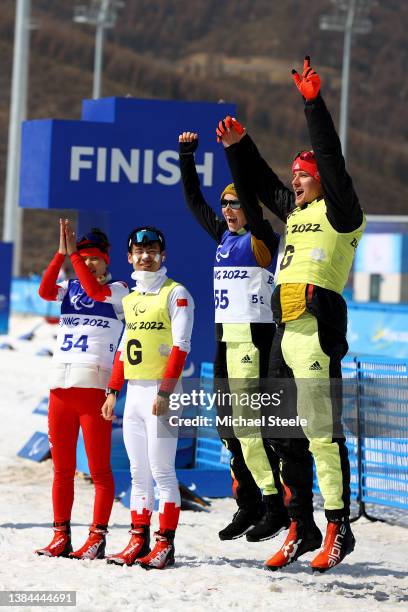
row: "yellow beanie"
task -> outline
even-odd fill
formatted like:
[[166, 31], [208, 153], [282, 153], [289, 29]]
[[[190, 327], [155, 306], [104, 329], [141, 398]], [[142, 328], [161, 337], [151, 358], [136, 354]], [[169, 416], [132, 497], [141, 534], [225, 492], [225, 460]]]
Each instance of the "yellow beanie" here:
[[235, 189], [235, 187], [233, 183], [227, 185], [221, 194], [221, 195], [220, 199], [222, 200], [226, 194], [232, 195], [233, 196], [238, 199], [237, 193]]

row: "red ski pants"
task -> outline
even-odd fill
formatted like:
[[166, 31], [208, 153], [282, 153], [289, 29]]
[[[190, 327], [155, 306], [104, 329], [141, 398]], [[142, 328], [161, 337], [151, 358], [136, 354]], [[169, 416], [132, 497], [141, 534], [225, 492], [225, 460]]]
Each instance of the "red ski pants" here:
[[74, 479], [76, 467], [76, 449], [80, 426], [82, 430], [90, 472], [95, 488], [95, 494], [93, 523], [104, 525], [108, 524], [114, 498], [114, 484], [110, 461], [112, 423], [103, 419], [101, 415], [101, 408], [105, 400], [104, 390], [98, 389], [73, 388], [65, 389], [58, 388], [50, 391], [49, 415], [48, 417], [50, 446], [54, 468], [54, 477], [52, 491], [54, 517], [55, 523], [70, 520], [74, 496]]

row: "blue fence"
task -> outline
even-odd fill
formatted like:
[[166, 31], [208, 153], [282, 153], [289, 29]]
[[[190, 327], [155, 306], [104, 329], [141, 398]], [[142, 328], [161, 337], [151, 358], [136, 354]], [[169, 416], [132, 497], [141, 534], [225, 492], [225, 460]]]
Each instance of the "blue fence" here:
[[361, 460], [360, 485], [362, 502], [408, 509], [408, 361], [368, 357], [356, 357], [358, 377], [358, 393], [359, 401]]
[[[355, 356], [346, 358], [342, 363], [343, 379], [343, 421], [347, 438], [351, 471], [351, 495], [353, 500], [359, 502], [360, 514], [365, 514], [365, 504], [368, 503], [408, 510], [408, 361], [388, 358]], [[198, 436], [196, 448], [196, 466], [228, 469], [228, 453], [214, 432], [214, 438], [208, 436], [208, 431], [206, 436]], [[211, 388], [213, 376], [212, 364], [202, 364], [201, 379], [203, 388]], [[319, 492], [316, 478], [313, 491]]]

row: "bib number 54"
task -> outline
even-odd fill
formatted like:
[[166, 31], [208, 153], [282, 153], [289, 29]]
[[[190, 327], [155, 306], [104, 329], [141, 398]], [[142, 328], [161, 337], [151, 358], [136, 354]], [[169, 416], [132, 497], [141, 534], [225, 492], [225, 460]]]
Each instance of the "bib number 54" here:
[[88, 339], [88, 335], [82, 335], [74, 342], [74, 334], [65, 334], [63, 342], [60, 348], [63, 351], [69, 351], [73, 348], [80, 348], [82, 352], [86, 352], [89, 347], [88, 342], [87, 344]]

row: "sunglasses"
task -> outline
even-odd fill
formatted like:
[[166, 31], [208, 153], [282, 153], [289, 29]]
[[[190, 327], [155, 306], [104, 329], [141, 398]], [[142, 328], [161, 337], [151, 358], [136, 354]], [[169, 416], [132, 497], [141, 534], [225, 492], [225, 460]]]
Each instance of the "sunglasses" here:
[[225, 208], [229, 206], [233, 209], [236, 210], [241, 208], [241, 204], [239, 200], [233, 200], [221, 199], [221, 208]]
[[299, 151], [294, 157], [292, 161], [294, 161], [299, 158], [303, 161], [307, 161], [312, 162], [310, 161], [315, 161], [315, 156], [314, 151], [308, 151], [302, 150], [304, 151]]
[[131, 234], [129, 238], [129, 247], [133, 244], [138, 245], [136, 244], [141, 244], [151, 242], [159, 242], [159, 244], [162, 244], [162, 237], [157, 233], [153, 231], [149, 230], [139, 230]]

